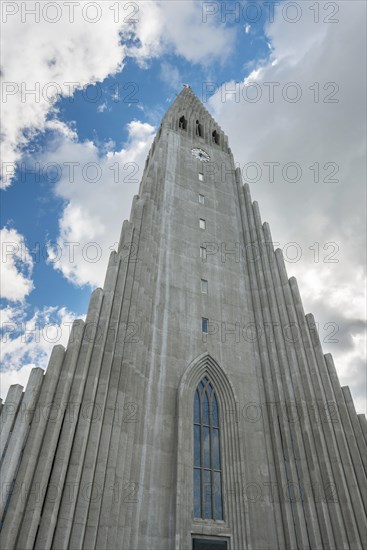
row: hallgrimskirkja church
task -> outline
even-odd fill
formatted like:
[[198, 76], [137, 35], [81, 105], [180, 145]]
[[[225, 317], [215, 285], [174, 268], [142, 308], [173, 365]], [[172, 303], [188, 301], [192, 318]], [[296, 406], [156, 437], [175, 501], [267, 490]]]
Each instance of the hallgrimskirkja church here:
[[148, 156], [138, 194], [133, 201], [130, 220], [123, 222], [118, 250], [111, 253], [104, 286], [93, 291], [85, 321], [74, 321], [67, 346], [55, 345], [46, 371], [34, 367], [24, 391], [22, 385], [11, 386], [1, 411], [1, 549], [6, 550], [307, 550], [360, 550], [367, 548], [366, 417], [356, 413], [348, 386], [341, 388], [331, 354], [324, 355], [313, 315], [305, 315], [296, 280], [287, 276], [281, 250], [274, 250], [268, 223], [262, 223], [257, 203], [251, 200], [249, 188], [243, 182], [224, 133], [187, 84], [165, 114]]

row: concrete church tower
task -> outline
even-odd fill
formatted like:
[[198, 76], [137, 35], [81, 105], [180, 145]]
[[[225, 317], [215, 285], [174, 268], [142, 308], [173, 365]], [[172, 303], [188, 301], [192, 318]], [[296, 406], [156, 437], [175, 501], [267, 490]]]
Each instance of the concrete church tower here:
[[268, 224], [262, 224], [257, 203], [251, 201], [249, 189], [243, 185], [225, 135], [189, 87], [185, 86], [163, 119], [147, 160], [139, 192], [133, 203], [130, 221], [124, 221], [118, 251], [111, 254], [104, 287], [93, 292], [86, 320], [74, 322], [67, 349], [55, 345], [46, 374], [34, 368], [24, 394], [21, 386], [12, 386], [2, 409], [1, 428], [2, 523], [1, 544], [4, 549], [238, 550], [313, 549], [366, 549], [366, 418], [356, 414], [348, 387], [341, 389], [331, 355], [323, 354], [312, 315], [305, 315], [295, 278], [288, 279], [280, 250], [273, 251]]

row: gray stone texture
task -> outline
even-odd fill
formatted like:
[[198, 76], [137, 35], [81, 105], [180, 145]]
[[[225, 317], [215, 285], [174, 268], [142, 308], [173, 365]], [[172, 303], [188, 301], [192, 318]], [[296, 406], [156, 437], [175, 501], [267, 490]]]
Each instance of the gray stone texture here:
[[[34, 368], [24, 395], [21, 386], [12, 386], [1, 412], [1, 526], [1, 547], [5, 550], [59, 549], [186, 550], [192, 548], [192, 535], [225, 537], [231, 550], [318, 549], [366, 549], [366, 418], [356, 413], [348, 387], [341, 389], [331, 355], [324, 356], [312, 314], [305, 316], [296, 279], [288, 279], [281, 251], [273, 249], [269, 225], [261, 221], [259, 209], [234, 162], [226, 136], [188, 86], [184, 88], [166, 114], [148, 156], [138, 196], [134, 198], [130, 220], [123, 223], [118, 251], [111, 254], [104, 287], [93, 292], [86, 320], [74, 322], [67, 349], [55, 346], [46, 373]], [[198, 519], [193, 516], [193, 396], [202, 377], [209, 377], [219, 398], [224, 519], [220, 521]], [[201, 148], [211, 157], [208, 163], [192, 156], [192, 148]], [[208, 335], [202, 333], [201, 318], [209, 319]], [[207, 248], [207, 260], [200, 258], [200, 245]], [[208, 281], [208, 293], [201, 292], [201, 279]], [[202, 137], [196, 135], [197, 119], [202, 126]], [[187, 128], [180, 128], [179, 119], [184, 115]], [[199, 218], [205, 219], [205, 230], [199, 228]], [[199, 204], [199, 193], [205, 196], [205, 204]]]

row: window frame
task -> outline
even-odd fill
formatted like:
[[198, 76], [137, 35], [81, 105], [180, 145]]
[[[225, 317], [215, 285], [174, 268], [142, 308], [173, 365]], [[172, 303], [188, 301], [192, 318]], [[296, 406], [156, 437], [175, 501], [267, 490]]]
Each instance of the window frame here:
[[208, 293], [208, 280], [202, 279], [201, 280], [201, 293], [207, 295]]
[[214, 541], [215, 542], [221, 542], [226, 544], [226, 550], [230, 550], [230, 539], [226, 537], [197, 534], [192, 534], [192, 549], [195, 550], [195, 543], [196, 541], [200, 542], [200, 540], [201, 540], [206, 543]]
[[185, 131], [187, 131], [187, 120], [185, 116], [183, 114], [179, 119], [179, 129]]
[[201, 121], [197, 120], [196, 121], [195, 127], [196, 125], [195, 133], [197, 137], [204, 138], [204, 134], [203, 125], [199, 122]]
[[212, 132], [212, 142], [217, 145], [220, 145], [220, 136], [216, 129]]
[[206, 262], [207, 260], [207, 248], [204, 246], [200, 246], [200, 258], [201, 260]]
[[[207, 375], [204, 375], [196, 387], [193, 402], [193, 501], [194, 508], [193, 515], [194, 520], [224, 522], [223, 481], [223, 463], [221, 453], [221, 436], [219, 404], [214, 386]], [[208, 482], [210, 487], [208, 492]], [[200, 511], [198, 516], [198, 508]]]

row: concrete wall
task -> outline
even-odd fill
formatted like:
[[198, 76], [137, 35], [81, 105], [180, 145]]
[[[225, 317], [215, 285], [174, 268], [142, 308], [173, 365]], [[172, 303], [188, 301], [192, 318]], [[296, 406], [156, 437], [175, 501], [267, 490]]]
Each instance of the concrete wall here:
[[[191, 548], [192, 535], [222, 536], [229, 541], [231, 550], [300, 548], [359, 549], [366, 545], [366, 458], [365, 417], [357, 416], [348, 389], [340, 388], [331, 356], [323, 354], [312, 316], [305, 316], [295, 279], [288, 279], [280, 251], [273, 251], [269, 227], [262, 223], [257, 204], [253, 203], [228, 147], [227, 138], [189, 88], [185, 88], [165, 116], [148, 158], [138, 197], [134, 199], [130, 220], [124, 222], [118, 251], [112, 253], [103, 289], [97, 289], [92, 295], [86, 322], [75, 321], [66, 351], [57, 345], [45, 376], [37, 368], [22, 399], [20, 387], [13, 387], [2, 409], [2, 472], [13, 491], [2, 492], [2, 548], [7, 549], [74, 549], [185, 550]], [[207, 375], [216, 389], [220, 410], [224, 521], [203, 520], [193, 517], [193, 401], [196, 385]], [[202, 148], [211, 158], [206, 164], [192, 156], [192, 148]], [[209, 318], [209, 334], [202, 335], [201, 317]], [[203, 138], [195, 135], [196, 119], [202, 124]], [[201, 293], [201, 279], [208, 280], [208, 294]], [[178, 120], [185, 114], [187, 130], [179, 128]], [[205, 244], [208, 260], [201, 260], [199, 250]], [[34, 413], [20, 415], [21, 403]], [[206, 230], [199, 229], [199, 218], [206, 220]], [[217, 130], [219, 143], [213, 143], [212, 131]], [[205, 196], [205, 205], [199, 204], [199, 193]]]

